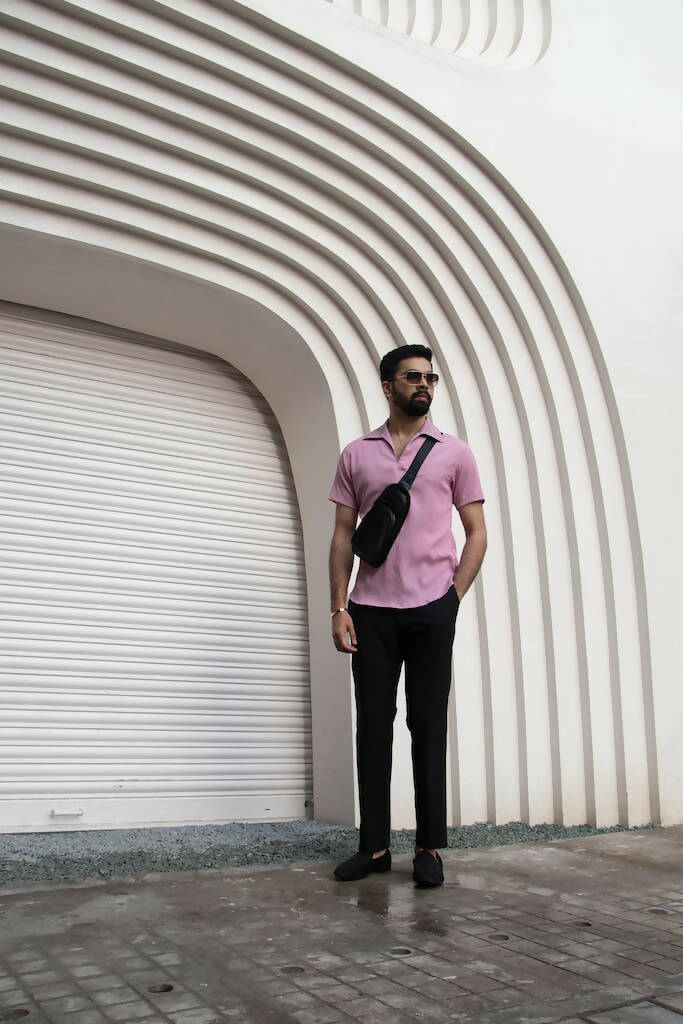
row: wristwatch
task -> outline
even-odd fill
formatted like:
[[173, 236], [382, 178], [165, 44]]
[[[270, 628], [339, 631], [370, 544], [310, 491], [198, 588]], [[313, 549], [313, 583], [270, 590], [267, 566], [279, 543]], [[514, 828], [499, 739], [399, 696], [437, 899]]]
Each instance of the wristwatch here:
[[348, 608], [344, 607], [340, 607], [331, 613], [332, 618], [333, 617], [340, 612], [344, 612], [348, 611]]

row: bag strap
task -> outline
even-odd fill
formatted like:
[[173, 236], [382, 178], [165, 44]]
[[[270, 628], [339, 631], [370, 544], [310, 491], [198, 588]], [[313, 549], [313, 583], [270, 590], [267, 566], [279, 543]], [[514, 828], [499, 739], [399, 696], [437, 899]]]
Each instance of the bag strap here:
[[406, 472], [399, 482], [399, 485], [409, 490], [413, 483], [419, 470], [432, 448], [436, 443], [436, 438], [427, 436]]

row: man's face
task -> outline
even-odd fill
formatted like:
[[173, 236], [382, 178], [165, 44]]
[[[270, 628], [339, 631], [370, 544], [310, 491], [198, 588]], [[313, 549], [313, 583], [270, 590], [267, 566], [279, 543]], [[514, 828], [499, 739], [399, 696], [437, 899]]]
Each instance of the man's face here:
[[430, 362], [422, 357], [412, 357], [401, 361], [398, 365], [394, 379], [388, 383], [385, 392], [389, 400], [409, 416], [420, 417], [425, 415], [429, 410], [433, 396], [433, 386], [428, 386], [423, 376], [417, 384], [408, 384], [405, 378], [406, 372], [410, 370], [420, 371], [424, 374], [432, 369]]

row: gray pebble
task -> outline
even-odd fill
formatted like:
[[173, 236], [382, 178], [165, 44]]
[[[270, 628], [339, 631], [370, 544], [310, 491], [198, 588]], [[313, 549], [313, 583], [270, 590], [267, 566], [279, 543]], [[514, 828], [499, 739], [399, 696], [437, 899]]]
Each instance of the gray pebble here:
[[[70, 882], [91, 878], [129, 877], [161, 872], [274, 864], [294, 861], [343, 859], [357, 850], [358, 834], [357, 829], [302, 819], [290, 822], [229, 824], [119, 830], [0, 835], [0, 885], [21, 882], [59, 881]], [[634, 831], [620, 826], [598, 829], [588, 825], [566, 827], [547, 824], [532, 826], [519, 822], [510, 822], [504, 825], [481, 823], [448, 829], [448, 847], [461, 849], [529, 842], [571, 839], [611, 832]], [[398, 855], [411, 852], [414, 842], [414, 830], [394, 830], [391, 837], [391, 851]]]

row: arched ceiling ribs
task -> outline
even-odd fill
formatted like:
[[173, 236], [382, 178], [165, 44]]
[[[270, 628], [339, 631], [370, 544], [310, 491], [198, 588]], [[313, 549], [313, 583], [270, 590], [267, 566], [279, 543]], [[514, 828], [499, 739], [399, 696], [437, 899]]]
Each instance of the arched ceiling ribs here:
[[[382, 155], [385, 164], [393, 167], [397, 174], [406, 177], [404, 166], [397, 158], [391, 157], [384, 153]], [[447, 215], [453, 220], [453, 212], [446, 205], [438, 192], [431, 190], [428, 194], [431, 202], [444, 208]], [[459, 183], [463, 189], [463, 192], [473, 198], [476, 206], [481, 207], [481, 197], [479, 197], [469, 184], [460, 179]], [[422, 228], [424, 234], [429, 237], [436, 248], [443, 251], [443, 247], [437, 234], [429, 229], [428, 225], [423, 223]], [[344, 126], [340, 129], [337, 126], [337, 130], [348, 136], [356, 145], [365, 145], [367, 149], [371, 145], [358, 137], [354, 135], [348, 127]], [[589, 730], [586, 732], [584, 745], [588, 759], [587, 768], [589, 778], [592, 773], [590, 766], [590, 754], [591, 742]], [[574, 552], [572, 556], [572, 564], [576, 567], [575, 572], [578, 573], [578, 545], [575, 541], [572, 545]], [[297, 142], [300, 147], [317, 149], [314, 144], [305, 139], [298, 139]], [[579, 609], [581, 605], [581, 597], [580, 582], [575, 589], [575, 595]], [[580, 612], [577, 618], [579, 631], [581, 633], [583, 626], [583, 617]], [[324, 115], [316, 113], [314, 116], [318, 123], [325, 123]], [[535, 464], [529, 450], [527, 452], [527, 462], [530, 467]], [[579, 659], [583, 658], [584, 643], [579, 640]], [[267, 126], [267, 132], [273, 132], [279, 129], [270, 122]], [[381, 182], [377, 181], [374, 185], [375, 189], [379, 191], [383, 191], [383, 187]], [[262, 118], [252, 114], [251, 119], [252, 124], [256, 121], [262, 122]], [[544, 607], [548, 616], [550, 616], [550, 607], [549, 602], [544, 602]], [[530, 442], [530, 433], [527, 428], [525, 431], [525, 438], [528, 445]], [[523, 402], [517, 401], [518, 408], [524, 417], [523, 406]], [[561, 443], [558, 448], [558, 457], [562, 459], [563, 455]], [[247, 88], [247, 82], [242, 79], [239, 83], [241, 88]], [[301, 105], [299, 101], [295, 105], [297, 113], [301, 113]], [[533, 487], [536, 500], [539, 493], [538, 485]], [[587, 731], [589, 720], [584, 715], [584, 723]], [[502, 461], [502, 451], [498, 445], [498, 457]], [[511, 557], [506, 560], [509, 567], [514, 564]], [[585, 672], [581, 672], [581, 678], [585, 681]], [[511, 584], [511, 591], [514, 595], [515, 590], [513, 584]], [[480, 388], [483, 375], [479, 373]], [[571, 511], [571, 505], [567, 505], [568, 515]], [[402, 211], [410, 215], [410, 211], [406, 208]], [[504, 481], [504, 473], [501, 472], [500, 479]], [[573, 536], [577, 536], [575, 529], [571, 531]], [[538, 543], [537, 546], [542, 551], [542, 543]], [[341, 164], [341, 158], [337, 158], [336, 163]], [[556, 437], [559, 437], [559, 429], [555, 433]], [[470, 282], [469, 291], [471, 295], [472, 287]], [[438, 350], [435, 339], [432, 342]], [[258, 94], [263, 95], [263, 90], [261, 89]], [[546, 396], [550, 393], [546, 387]], [[541, 555], [541, 562], [546, 560]], [[515, 635], [518, 635], [518, 630], [514, 630]], [[395, 196], [392, 202], [397, 203]], [[414, 143], [414, 139], [410, 139], [410, 143]], [[518, 391], [513, 384], [512, 389]], [[535, 507], [540, 508], [540, 503]], [[508, 370], [510, 370], [510, 366], [508, 362]], [[523, 687], [519, 686], [520, 692]], [[514, 379], [512, 374], [510, 380]], [[165, 85], [171, 84], [166, 82]], [[376, 149], [374, 154], [377, 155]], [[450, 176], [453, 177], [452, 171]], [[434, 289], [434, 282], [432, 286]]]
[[[7, 57], [29, 77], [44, 73], [73, 92], [73, 112], [65, 102], [53, 112], [203, 166], [224, 164], [231, 178], [254, 191], [253, 204], [146, 167], [140, 181], [216, 206], [217, 220], [141, 196], [64, 173], [61, 185], [98, 193], [170, 225], [165, 231], [88, 211], [104, 227], [148, 237], [161, 245], [185, 248], [257, 279], [304, 309], [339, 357], [362, 410], [371, 402], [347, 349], [357, 345], [371, 365], [379, 344], [352, 300], [397, 340], [404, 337], [408, 310], [437, 354], [460, 431], [465, 435], [468, 417], [451, 364], [463, 359], [477, 384], [497, 477], [515, 683], [521, 808], [527, 800], [525, 703], [528, 685], [519, 608], [519, 540], [515, 531], [516, 502], [510, 499], [512, 434], [523, 451], [542, 606], [555, 805], [562, 804], [554, 638], [569, 625], [579, 668], [585, 779], [590, 813], [594, 786], [589, 677], [584, 598], [589, 589], [582, 575], [576, 514], [595, 518], [606, 642], [609, 653], [614, 769], [622, 818], [626, 805], [617, 633], [607, 512], [623, 518], [624, 499], [632, 550], [639, 550], [637, 525], [617, 413], [597, 344], [559, 258], [543, 231], [503, 177], [446, 126], [389, 87], [230, 0], [219, 7], [207, 3], [207, 23], [191, 19], [171, 3], [104, 4], [97, 13], [67, 0], [46, 11], [26, 1], [25, 11], [42, 10], [44, 25], [31, 27], [5, 15], [6, 26], [32, 34], [31, 52]], [[571, 566], [572, 618], [555, 623], [550, 608], [552, 551], [546, 525], [547, 459], [538, 461], [544, 432], [549, 434], [559, 475], [566, 556]], [[621, 473], [621, 494], [604, 488], [593, 432], [593, 413], [585, 398], [572, 346], [590, 355], [610, 417]], [[592, 512], [576, 508], [565, 452], [568, 442], [590, 481]], [[258, 193], [285, 201], [290, 181], [301, 225], [258, 203]], [[543, 421], [531, 422], [526, 410], [531, 387], [543, 396]], [[488, 643], [487, 606], [481, 587], [477, 595], [481, 644]], [[110, 121], [116, 104], [134, 113], [130, 124], [144, 124], [144, 132]], [[14, 85], [24, 102], [48, 106], [52, 97]], [[365, 280], [351, 261], [351, 247], [364, 256], [375, 280]], [[236, 226], [246, 214], [265, 232], [260, 240]], [[148, 20], [162, 18], [175, 30], [155, 35]], [[178, 133], [195, 138], [201, 154], [179, 145]], [[126, 162], [104, 153], [101, 161], [123, 173]], [[515, 420], [501, 430], [500, 409], [513, 408]], [[68, 53], [69, 61], [48, 66], [54, 51]], [[640, 639], [647, 649], [647, 623], [639, 612]], [[73, 204], [72, 216], [83, 217], [89, 203]], [[333, 252], [334, 233], [349, 249]], [[580, 428], [568, 438], [566, 424], [576, 420]], [[319, 268], [322, 260], [336, 284], [332, 285]], [[218, 241], [192, 245], [191, 235]], [[561, 361], [569, 387], [559, 387]], [[74, 33], [64, 31], [65, 19], [73, 19]], [[311, 253], [311, 268], [297, 251]], [[141, 64], [130, 59], [132, 43]], [[261, 158], [261, 181], [253, 169]], [[228, 208], [234, 224], [223, 221]], [[247, 164], [238, 169], [235, 154]]]
[[[606, 406], [613, 429], [629, 526], [629, 539], [633, 556], [637, 590], [642, 586], [642, 549], [636, 526], [637, 518], [625, 445], [614, 398], [598, 343], [583, 304], [580, 300], [575, 307], [575, 314], [583, 329], [600, 381]], [[512, 206], [550, 260], [567, 295], [578, 299], [578, 294], [567, 270], [543, 228], [496, 168], [479, 156], [462, 139], [458, 141], [461, 152], [468, 155]], [[651, 804], [656, 815], [659, 806], [656, 782], [656, 757], [647, 617], [645, 609], [638, 608], [638, 630], [641, 654], [641, 667], [646, 700], [647, 740]], [[619, 764], [619, 802], [623, 812], [627, 800], [623, 774], [625, 757], [622, 742], [619, 736], [620, 702], [618, 679], [617, 647], [614, 641], [614, 604], [608, 593], [612, 689], [617, 749], [615, 753]], [[599, 532], [602, 549], [601, 556], [606, 574], [610, 572], [610, 558], [605, 529], [607, 519], [600, 489], [596, 487], [599, 477], [595, 460], [595, 445], [591, 442], [588, 452], [595, 503], [600, 521]], [[451, 146], [455, 137], [437, 118], [402, 95], [400, 102], [402, 108], [414, 114], [416, 122], [432, 127], [435, 134]], [[558, 339], [575, 395], [582, 390], [565, 336], [561, 331]], [[522, 247], [505, 227], [505, 240], [520, 261], [525, 272], [533, 266]], [[396, 100], [396, 94], [367, 74], [367, 80], [375, 90], [391, 93], [391, 99]], [[436, 158], [436, 151], [421, 140], [420, 132], [411, 139], [413, 145], [426, 147], [431, 158]], [[585, 414], [585, 403], [582, 396], [578, 402], [582, 431], [590, 420]], [[539, 296], [544, 312], [553, 307], [547, 293], [542, 287]], [[541, 280], [534, 267], [534, 273], [527, 276], [538, 290]], [[560, 324], [554, 309], [549, 319], [554, 327]], [[368, 106], [368, 118], [382, 116]], [[363, 72], [349, 69], [356, 79], [363, 77]], [[448, 171], [448, 163], [442, 162]]]
[[[508, 548], [505, 563], [509, 575], [508, 592], [512, 613], [512, 632], [517, 681], [520, 752], [519, 772], [522, 779], [526, 780], [525, 730], [521, 699], [523, 692], [521, 645], [519, 634], [519, 616], [514, 578], [514, 554], [509, 530], [504, 528], [505, 542]], [[504, 524], [509, 521], [509, 506], [503, 462], [503, 453], [499, 430], [496, 425], [495, 405], [489, 394], [485, 375], [479, 363], [474, 345], [469, 341], [467, 348], [468, 356], [475, 373], [489, 420], [489, 430], [494, 444], [501, 497], [504, 510]], [[390, 204], [401, 212], [406, 220], [418, 224], [418, 234], [439, 241], [435, 233], [426, 231], [426, 225], [416, 218], [409, 205], [389, 189], [378, 179], [372, 179], [340, 155], [332, 161], [348, 175], [360, 179], [368, 188], [370, 197], [381, 193]], [[448, 321], [457, 333], [464, 338], [466, 331], [445, 289], [435, 274], [427, 270], [425, 262], [394, 229], [394, 236], [400, 239], [400, 247], [426, 283], [428, 290], [437, 295]], [[421, 316], [422, 322], [428, 341], [439, 356], [451, 385], [449, 389], [452, 401], [456, 402], [456, 391], [448, 370], [442, 344], [434, 333], [427, 317]], [[266, 137], [283, 129], [262, 117], [251, 117], [250, 124], [256, 122], [263, 126]], [[477, 291], [458, 266], [456, 274], [465, 284], [466, 290], [471, 296]], [[297, 138], [298, 148], [312, 150], [316, 157], [319, 151], [305, 138]], [[523, 814], [527, 814], [528, 799], [526, 795], [527, 783], [523, 781]], [[461, 413], [458, 418], [462, 433], [466, 435], [464, 418]], [[163, 82], [164, 89], [172, 90], [175, 83], [168, 79]], [[360, 143], [359, 137], [349, 132], [350, 139], [355, 143]], [[396, 161], [396, 171], [403, 175], [403, 166]], [[86, 47], [80, 42], [77, 49], [82, 56]], [[358, 333], [364, 337], [362, 325], [355, 323]], [[381, 152], [375, 147], [375, 156], [382, 156]], [[360, 207], [361, 216], [366, 211], [366, 207]], [[482, 621], [485, 612], [482, 606]], [[290, 131], [288, 138], [294, 137]]]
[[438, 51], [476, 62], [504, 68], [519, 68], [530, 67], [541, 59], [550, 44], [552, 29], [552, 16], [550, 0], [354, 0], [326, 0], [340, 11], [360, 16], [374, 24], [405, 35], [418, 42], [433, 46]]

